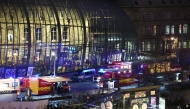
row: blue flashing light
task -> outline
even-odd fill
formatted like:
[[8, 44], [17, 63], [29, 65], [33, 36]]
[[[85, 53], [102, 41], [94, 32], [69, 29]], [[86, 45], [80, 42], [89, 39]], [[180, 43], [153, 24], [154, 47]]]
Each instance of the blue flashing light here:
[[101, 69], [97, 72], [103, 72], [104, 70], [105, 69]]
[[117, 67], [115, 67], [115, 69], [120, 69]]
[[35, 77], [38, 77], [38, 75], [35, 75]]
[[13, 77], [11, 77], [8, 79], [13, 79]]
[[95, 71], [95, 69], [87, 69], [85, 70], [82, 71], [85, 72]]

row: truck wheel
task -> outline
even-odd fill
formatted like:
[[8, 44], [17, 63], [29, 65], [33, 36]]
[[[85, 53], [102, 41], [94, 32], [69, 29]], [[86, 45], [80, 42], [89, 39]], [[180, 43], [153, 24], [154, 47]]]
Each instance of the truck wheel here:
[[75, 83], [75, 79], [71, 79], [73, 83], [74, 81]]
[[66, 92], [69, 93], [69, 89], [67, 89]]
[[93, 81], [94, 81], [94, 78], [92, 76], [90, 80]]
[[80, 82], [82, 82], [82, 79], [77, 80]]

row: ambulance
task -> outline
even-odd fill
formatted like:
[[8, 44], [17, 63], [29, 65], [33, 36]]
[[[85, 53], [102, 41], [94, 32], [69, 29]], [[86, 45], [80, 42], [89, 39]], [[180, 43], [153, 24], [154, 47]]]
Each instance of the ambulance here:
[[9, 93], [15, 92], [19, 94], [20, 92], [20, 83], [19, 79], [7, 78], [9, 79], [0, 79], [0, 94]]

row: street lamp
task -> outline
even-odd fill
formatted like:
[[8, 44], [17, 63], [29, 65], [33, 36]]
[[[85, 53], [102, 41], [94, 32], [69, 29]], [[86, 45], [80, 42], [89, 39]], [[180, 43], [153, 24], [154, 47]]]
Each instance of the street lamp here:
[[14, 64], [14, 89], [16, 89], [16, 67], [17, 63], [18, 53], [17, 54], [18, 50], [19, 49], [14, 50], [16, 49], [13, 49], [13, 54], [14, 62], [13, 66]]
[[[170, 60], [172, 58], [173, 48], [173, 46], [175, 38], [173, 37], [171, 37], [170, 40], [171, 40], [170, 45], [171, 46], [170, 49], [171, 49], [170, 54]], [[174, 44], [174, 46], [175, 46], [175, 45]]]
[[174, 37], [171, 37], [172, 42], [174, 39]]
[[56, 71], [56, 54], [54, 50], [51, 55], [52, 55], [52, 58], [54, 58], [54, 71], [53, 72], [55, 77]]

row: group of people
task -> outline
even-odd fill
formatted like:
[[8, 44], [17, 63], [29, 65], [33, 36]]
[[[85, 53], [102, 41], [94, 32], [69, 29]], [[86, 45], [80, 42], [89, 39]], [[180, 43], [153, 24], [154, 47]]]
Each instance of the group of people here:
[[52, 83], [51, 89], [51, 93], [56, 94], [60, 94], [64, 92], [65, 90], [64, 89], [64, 85], [65, 87], [66, 83], [61, 83], [63, 84], [56, 82], [53, 84]]

